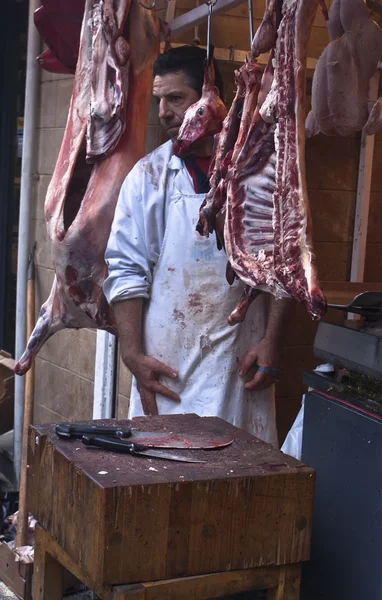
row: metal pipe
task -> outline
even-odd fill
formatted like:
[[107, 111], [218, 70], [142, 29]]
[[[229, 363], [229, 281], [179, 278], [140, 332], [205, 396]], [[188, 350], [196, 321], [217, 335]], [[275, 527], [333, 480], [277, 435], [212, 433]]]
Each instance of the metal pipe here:
[[[203, 3], [198, 7], [179, 16], [169, 22], [172, 38], [178, 37], [182, 33], [194, 28], [198, 24], [202, 23], [207, 18], [209, 10], [207, 4]], [[215, 16], [219, 14], [224, 13], [244, 3], [245, 0], [220, 0], [212, 7], [212, 12]]]
[[250, 45], [252, 45], [252, 43], [254, 36], [253, 18], [252, 1], [253, 0], [248, 0], [248, 12], [249, 20], [250, 40]]
[[[22, 156], [19, 220], [17, 278], [16, 301], [16, 328], [15, 355], [16, 361], [20, 358], [26, 343], [26, 310], [28, 261], [30, 250], [30, 216], [33, 197], [33, 185], [36, 156], [36, 136], [37, 130], [36, 125], [38, 102], [39, 69], [36, 59], [40, 51], [40, 40], [39, 35], [34, 25], [34, 12], [40, 7], [40, 0], [29, 0], [29, 14], [25, 98], [24, 129]], [[24, 396], [25, 390], [25, 377], [15, 376], [14, 437], [14, 466], [17, 482], [20, 475]]]

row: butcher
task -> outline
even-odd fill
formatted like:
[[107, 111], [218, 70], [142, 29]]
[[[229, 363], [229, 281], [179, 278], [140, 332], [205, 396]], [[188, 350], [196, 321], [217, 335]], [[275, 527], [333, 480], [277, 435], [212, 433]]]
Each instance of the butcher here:
[[[169, 140], [138, 162], [126, 178], [121, 189], [105, 257], [108, 268], [108, 276], [104, 284], [105, 295], [113, 307], [119, 335], [121, 358], [133, 375], [129, 412], [128, 418], [145, 414], [196, 413], [201, 416], [218, 416], [277, 447], [278, 441], [275, 416], [274, 384], [280, 373], [280, 364], [286, 326], [291, 309], [289, 300], [278, 300], [265, 293], [260, 294], [251, 305], [244, 322], [232, 327], [227, 324], [227, 318], [239, 302], [244, 284], [238, 279], [229, 287], [226, 278], [227, 259], [224, 251], [217, 250], [215, 237], [203, 238], [196, 232], [200, 206], [209, 188], [207, 174], [212, 152], [213, 138], [203, 139], [184, 160], [173, 155], [172, 148], [187, 109], [201, 97], [206, 52], [199, 47], [183, 46], [171, 49], [159, 56], [154, 65], [153, 96], [158, 104], [160, 122]], [[216, 78], [215, 82], [221, 93], [221, 77], [215, 63]]]

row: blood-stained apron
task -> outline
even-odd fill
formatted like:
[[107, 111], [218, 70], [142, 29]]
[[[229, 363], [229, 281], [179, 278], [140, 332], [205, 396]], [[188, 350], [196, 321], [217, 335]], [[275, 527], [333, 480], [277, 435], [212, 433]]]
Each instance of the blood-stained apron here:
[[[227, 259], [224, 251], [217, 251], [215, 236], [206, 239], [198, 234], [195, 229], [199, 216], [199, 207], [204, 198], [204, 194], [195, 194], [189, 175], [182, 170], [176, 174], [162, 249], [154, 272], [150, 298], [145, 308], [143, 326], [144, 352], [173, 368], [179, 373], [178, 380], [163, 378], [163, 383], [181, 396], [181, 404], [156, 394], [159, 414], [196, 413], [201, 416], [217, 416], [276, 446], [278, 445], [275, 417], [274, 387], [258, 392], [244, 390], [244, 383], [253, 377], [253, 369], [244, 379], [238, 375], [238, 365], [248, 349], [260, 341], [264, 335], [267, 317], [267, 296], [263, 293], [252, 303], [244, 323], [231, 327], [227, 324], [227, 318], [239, 301], [244, 285], [238, 280], [230, 287], [226, 281], [225, 274]], [[144, 414], [135, 379], [133, 379], [129, 413], [129, 418]]]

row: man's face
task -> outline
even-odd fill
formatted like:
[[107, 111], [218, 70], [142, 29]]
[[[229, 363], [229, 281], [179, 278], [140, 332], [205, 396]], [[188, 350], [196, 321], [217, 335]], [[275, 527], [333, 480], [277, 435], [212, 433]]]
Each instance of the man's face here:
[[185, 74], [181, 71], [174, 73], [169, 73], [165, 75], [155, 76], [153, 86], [153, 95], [157, 100], [159, 107], [159, 117], [161, 124], [169, 137], [174, 140], [176, 138], [184, 117], [186, 110], [193, 104], [198, 101], [200, 97], [196, 90], [187, 85]]

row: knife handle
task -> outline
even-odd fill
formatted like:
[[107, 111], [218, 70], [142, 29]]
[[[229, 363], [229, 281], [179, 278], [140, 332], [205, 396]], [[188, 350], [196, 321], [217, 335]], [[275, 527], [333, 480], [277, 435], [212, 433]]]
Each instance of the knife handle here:
[[79, 425], [65, 423], [56, 425], [55, 430], [56, 434], [60, 437], [69, 438], [82, 438], [83, 435], [92, 435], [111, 436], [121, 438], [129, 438], [132, 434], [130, 429], [123, 430], [117, 427], [103, 426]]
[[137, 443], [110, 438], [106, 438], [94, 436], [90, 436], [84, 435], [82, 438], [82, 443], [87, 446], [92, 446], [118, 452], [122, 452], [126, 453], [133, 454], [144, 451], [149, 449], [147, 447]]

